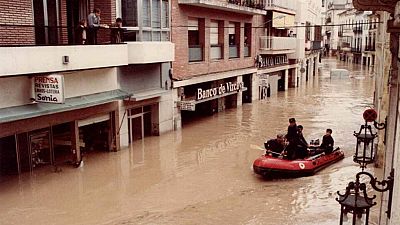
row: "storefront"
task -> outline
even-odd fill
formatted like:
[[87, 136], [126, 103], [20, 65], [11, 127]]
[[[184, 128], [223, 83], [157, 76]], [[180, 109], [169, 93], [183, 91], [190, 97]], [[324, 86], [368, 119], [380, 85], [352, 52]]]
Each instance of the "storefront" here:
[[[183, 123], [188, 122], [197, 117], [202, 117], [206, 115], [210, 115], [226, 110], [224, 109], [235, 108], [245, 102], [251, 102], [252, 97], [250, 91], [252, 75], [248, 75], [240, 76], [240, 78], [236, 77], [224, 78], [226, 79], [212, 81], [184, 86], [179, 88], [178, 94], [181, 98], [179, 105], [182, 121]], [[245, 83], [250, 86], [246, 88]]]
[[[83, 154], [93, 151], [113, 151], [119, 148], [117, 129], [118, 125], [118, 99], [124, 99], [130, 95], [120, 90], [112, 91], [66, 99], [64, 104], [58, 104], [38, 103], [10, 108], [6, 108], [0, 109], [0, 160], [1, 176], [31, 171], [44, 166], [51, 165], [61, 166], [62, 165], [79, 163]], [[15, 114], [8, 114], [11, 109]]]

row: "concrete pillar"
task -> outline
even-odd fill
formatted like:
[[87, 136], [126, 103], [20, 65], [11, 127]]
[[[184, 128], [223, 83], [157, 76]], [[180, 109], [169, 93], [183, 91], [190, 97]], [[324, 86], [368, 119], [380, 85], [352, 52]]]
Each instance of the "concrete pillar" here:
[[289, 86], [289, 71], [290, 70], [286, 69], [284, 75], [285, 84], [284, 85], [285, 90], [287, 90]]
[[79, 139], [79, 131], [78, 122], [79, 121], [75, 120], [71, 122], [70, 123], [71, 144], [71, 149], [75, 156], [76, 163], [79, 163], [81, 160], [81, 155]]
[[[242, 91], [239, 91], [237, 95], [237, 106], [241, 106], [242, 104]], [[243, 82], [243, 76], [238, 76], [237, 79], [237, 83], [239, 83]]]

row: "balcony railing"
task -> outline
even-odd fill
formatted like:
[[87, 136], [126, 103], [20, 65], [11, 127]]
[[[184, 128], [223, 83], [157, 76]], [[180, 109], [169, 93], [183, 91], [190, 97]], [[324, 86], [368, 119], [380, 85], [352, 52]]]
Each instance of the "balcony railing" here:
[[222, 52], [223, 54], [222, 48], [223, 50], [222, 45], [214, 45], [216, 46], [211, 46], [210, 51], [210, 58], [213, 59], [221, 59], [222, 57]]
[[362, 26], [354, 26], [353, 29], [354, 34], [355, 33], [360, 32], [364, 31], [363, 30]]
[[229, 2], [227, 3], [235, 4], [241, 6], [243, 6], [258, 9], [264, 9], [265, 6], [264, 5], [263, 0], [226, 0]]
[[260, 39], [260, 49], [263, 50], [294, 50], [296, 47], [296, 38], [292, 37], [279, 37], [265, 36], [261, 36]]
[[266, 7], [277, 7], [285, 9], [288, 9], [294, 11], [296, 10], [296, 1], [290, 0], [266, 0]]
[[239, 56], [239, 51], [238, 46], [234, 45], [230, 45], [229, 48], [229, 58], [238, 58]]
[[365, 51], [375, 51], [375, 45], [368, 45], [366, 46], [365, 47]]
[[189, 62], [196, 62], [203, 61], [203, 47], [200, 45], [191, 45], [193, 46], [189, 46]]
[[352, 47], [351, 50], [351, 52], [356, 53], [361, 53], [361, 48], [356, 48]]

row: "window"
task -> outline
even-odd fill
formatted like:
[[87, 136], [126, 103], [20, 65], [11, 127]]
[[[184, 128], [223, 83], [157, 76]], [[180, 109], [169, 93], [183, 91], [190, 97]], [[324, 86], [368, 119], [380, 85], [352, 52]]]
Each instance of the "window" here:
[[150, 16], [151, 18], [150, 14], [151, 16], [150, 8], [151, 10], [150, 4], [150, 0], [143, 0], [142, 4], [143, 4], [142, 10], [143, 16], [142, 14], [143, 22], [143, 26], [146, 27], [151, 27], [151, 21]]
[[218, 21], [211, 21], [210, 26], [210, 45], [213, 46], [218, 46], [219, 44], [219, 32], [218, 32], [219, 30]]
[[152, 21], [152, 27], [155, 28], [161, 28], [161, 16], [160, 1], [158, 0], [152, 0], [152, 17], [151, 15]]
[[197, 18], [195, 19], [189, 19], [188, 22], [188, 41], [189, 47], [192, 46], [198, 45], [200, 44], [199, 31], [199, 22]]
[[221, 59], [223, 55], [223, 50], [222, 46], [223, 40], [223, 21], [219, 21], [213, 20], [215, 21], [211, 21], [210, 26], [210, 59]]
[[229, 24], [229, 45], [231, 46], [236, 45], [236, 34], [235, 23], [231, 22]]
[[189, 58], [189, 62], [194, 62], [203, 61], [203, 55], [204, 33], [204, 19], [194, 18], [189, 18], [188, 21], [188, 36]]
[[162, 28], [168, 28], [169, 26], [169, 4], [168, 0], [162, 0], [161, 10], [161, 14]]
[[138, 26], [137, 15], [137, 0], [122, 0], [121, 3], [121, 10], [123, 21], [123, 26], [129, 26], [134, 27]]

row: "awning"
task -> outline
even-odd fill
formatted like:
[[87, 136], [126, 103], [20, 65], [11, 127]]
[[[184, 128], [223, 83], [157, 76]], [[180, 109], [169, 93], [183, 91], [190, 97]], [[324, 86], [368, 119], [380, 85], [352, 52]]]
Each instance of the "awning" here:
[[107, 103], [112, 102], [116, 100], [124, 99], [130, 97], [132, 94], [119, 89], [115, 90], [104, 92], [88, 95], [76, 97], [66, 99], [64, 104], [41, 103], [37, 103], [26, 105], [6, 108], [0, 109], [0, 123], [2, 123], [25, 119], [46, 115], [68, 111], [85, 108]]
[[169, 90], [159, 89], [152, 89], [154, 90], [150, 90], [142, 92], [134, 93], [130, 98], [131, 101], [140, 101], [148, 99], [153, 98], [159, 97], [169, 92]]

